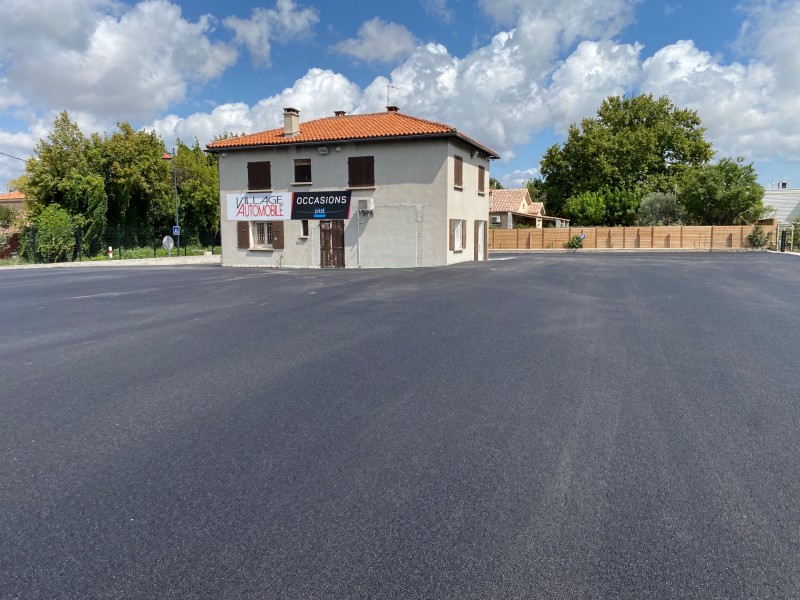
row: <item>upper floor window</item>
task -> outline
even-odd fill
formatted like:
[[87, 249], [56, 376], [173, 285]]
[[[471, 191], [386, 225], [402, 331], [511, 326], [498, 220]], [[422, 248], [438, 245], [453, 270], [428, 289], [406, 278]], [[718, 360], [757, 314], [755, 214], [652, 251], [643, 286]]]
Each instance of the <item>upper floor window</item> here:
[[454, 158], [454, 186], [457, 188], [463, 188], [463, 158], [456, 155]]
[[360, 157], [350, 157], [348, 160], [348, 183], [349, 187], [375, 187], [374, 164], [374, 156], [362, 156]]
[[311, 172], [311, 159], [294, 159], [294, 183], [312, 183]]
[[485, 167], [481, 165], [478, 168], [478, 193], [485, 193], [485, 184], [486, 176], [485, 178], [486, 172]]
[[248, 174], [248, 190], [269, 190], [272, 188], [271, 181], [271, 166], [269, 161], [261, 161], [257, 162], [247, 162]]

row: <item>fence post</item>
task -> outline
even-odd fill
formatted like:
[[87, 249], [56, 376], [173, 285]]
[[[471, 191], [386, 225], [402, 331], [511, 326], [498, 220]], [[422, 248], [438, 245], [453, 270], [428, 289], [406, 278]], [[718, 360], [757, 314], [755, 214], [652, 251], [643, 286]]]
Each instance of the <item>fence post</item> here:
[[34, 264], [38, 263], [37, 252], [37, 229], [33, 227], [31, 237]]
[[651, 249], [654, 248], [654, 225], [651, 225]]
[[714, 231], [714, 227], [712, 224], [711, 228], [710, 247], [710, 248], [708, 249], [713, 250], [713, 245]]
[[680, 228], [680, 233], [679, 246], [682, 250], [684, 248], [683, 241], [683, 225], [681, 225]]

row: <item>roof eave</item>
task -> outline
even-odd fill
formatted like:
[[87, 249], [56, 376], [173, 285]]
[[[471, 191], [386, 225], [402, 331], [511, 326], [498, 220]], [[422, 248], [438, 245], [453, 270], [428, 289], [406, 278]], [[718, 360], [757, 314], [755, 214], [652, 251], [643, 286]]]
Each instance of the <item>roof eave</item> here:
[[498, 154], [487, 147], [480, 144], [458, 132], [454, 131], [440, 133], [384, 136], [347, 138], [300, 141], [284, 141], [272, 143], [260, 143], [232, 146], [212, 147], [206, 146], [206, 151], [212, 153], [282, 147], [295, 146], [319, 146], [332, 143], [346, 143], [392, 141], [456, 137], [486, 154], [489, 161], [501, 158]]

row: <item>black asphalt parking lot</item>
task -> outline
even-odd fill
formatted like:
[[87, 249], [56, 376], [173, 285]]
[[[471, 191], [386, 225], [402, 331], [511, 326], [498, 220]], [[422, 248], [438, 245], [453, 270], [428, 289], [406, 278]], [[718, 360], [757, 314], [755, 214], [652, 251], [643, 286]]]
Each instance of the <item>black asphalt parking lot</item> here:
[[767, 253], [627, 254], [496, 255], [486, 263], [418, 270], [296, 271], [194, 267], [0, 270], [0, 599], [187, 598], [400, 598], [784, 599], [800, 597], [800, 337], [800, 259]]

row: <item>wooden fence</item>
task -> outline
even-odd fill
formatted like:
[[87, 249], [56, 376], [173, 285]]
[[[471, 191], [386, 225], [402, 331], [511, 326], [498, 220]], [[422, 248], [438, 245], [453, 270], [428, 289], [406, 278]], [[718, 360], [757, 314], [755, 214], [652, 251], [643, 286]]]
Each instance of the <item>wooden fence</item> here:
[[[748, 247], [747, 236], [753, 231], [754, 225], [742, 226], [678, 226], [616, 227], [580, 227], [525, 229], [490, 229], [488, 242], [490, 250], [563, 250], [567, 241], [574, 235], [584, 235], [583, 248], [592, 249], [677, 249], [708, 250], [739, 249]], [[764, 226], [764, 232], [773, 240], [774, 229]]]

